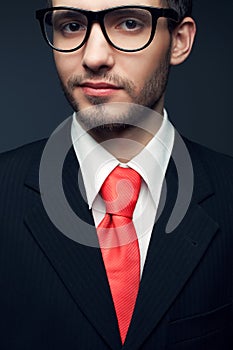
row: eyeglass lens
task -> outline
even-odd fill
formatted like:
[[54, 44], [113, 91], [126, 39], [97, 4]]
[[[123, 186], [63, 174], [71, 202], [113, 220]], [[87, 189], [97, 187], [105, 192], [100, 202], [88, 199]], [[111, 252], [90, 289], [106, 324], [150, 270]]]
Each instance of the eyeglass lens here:
[[[146, 45], [150, 38], [152, 29], [152, 16], [150, 12], [144, 9], [129, 8], [125, 9], [117, 9], [105, 14], [104, 21], [104, 26], [108, 37], [112, 44], [122, 49], [131, 50], [136, 50]], [[47, 38], [53, 47], [62, 50], [71, 50], [82, 44], [86, 36], [88, 24], [88, 18], [82, 13], [78, 11], [60, 9], [47, 12], [44, 19], [44, 24]]]

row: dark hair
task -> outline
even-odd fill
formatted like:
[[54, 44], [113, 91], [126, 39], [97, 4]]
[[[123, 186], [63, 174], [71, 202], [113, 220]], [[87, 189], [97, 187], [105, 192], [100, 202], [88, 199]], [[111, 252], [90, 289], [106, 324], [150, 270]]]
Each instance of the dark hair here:
[[[185, 17], [192, 16], [192, 0], [162, 0], [168, 7], [173, 9], [177, 11], [179, 15], [179, 24]], [[177, 23], [173, 22], [175, 21], [168, 20], [168, 26], [170, 33], [176, 27]]]
[[184, 17], [191, 16], [192, 14], [192, 0], [165, 0], [165, 1], [169, 7], [175, 9], [178, 13], [180, 17], [181, 21]]

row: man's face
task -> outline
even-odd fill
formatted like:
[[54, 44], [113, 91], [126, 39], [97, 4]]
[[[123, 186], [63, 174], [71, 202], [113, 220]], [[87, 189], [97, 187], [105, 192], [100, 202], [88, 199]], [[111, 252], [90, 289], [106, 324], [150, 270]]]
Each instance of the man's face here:
[[[138, 104], [152, 108], [161, 113], [163, 108], [163, 99], [168, 75], [169, 67], [171, 41], [165, 18], [159, 18], [155, 36], [151, 44], [145, 49], [141, 51], [129, 53], [120, 51], [109, 45], [103, 35], [100, 27], [98, 23], [93, 24], [90, 36], [86, 44], [77, 51], [69, 53], [54, 52], [55, 61], [60, 79], [66, 96], [76, 111], [82, 111], [87, 108], [100, 104], [110, 102], [122, 102]], [[144, 5], [148, 6], [161, 7], [160, 0], [144, 0], [143, 2], [135, 0], [53, 0], [53, 6], [67, 6], [96, 11], [118, 6], [131, 5]], [[89, 128], [95, 126], [94, 118], [87, 114], [82, 121]], [[113, 123], [112, 117], [106, 115], [103, 119], [103, 123]], [[121, 121], [120, 117], [116, 122], [129, 123], [125, 115]]]

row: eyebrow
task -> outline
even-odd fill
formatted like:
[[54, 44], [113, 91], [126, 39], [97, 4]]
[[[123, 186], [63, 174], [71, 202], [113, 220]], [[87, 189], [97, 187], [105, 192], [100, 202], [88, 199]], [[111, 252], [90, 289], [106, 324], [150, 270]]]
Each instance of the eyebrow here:
[[56, 12], [55, 10], [52, 17], [52, 14], [49, 20], [50, 25], [52, 23], [52, 19], [55, 20], [57, 20], [65, 18], [69, 18], [71, 19], [76, 17], [80, 15], [80, 14], [83, 15], [79, 12], [70, 10], [64, 11], [66, 10], [62, 11], [57, 10]]

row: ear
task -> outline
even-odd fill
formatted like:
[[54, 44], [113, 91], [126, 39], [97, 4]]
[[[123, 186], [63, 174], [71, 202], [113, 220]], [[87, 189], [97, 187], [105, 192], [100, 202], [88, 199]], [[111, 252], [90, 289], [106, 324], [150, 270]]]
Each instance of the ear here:
[[178, 65], [185, 61], [188, 57], [192, 49], [196, 33], [196, 25], [194, 21], [191, 17], [185, 17], [181, 23], [173, 30], [172, 35], [172, 47], [170, 64], [173, 65]]

